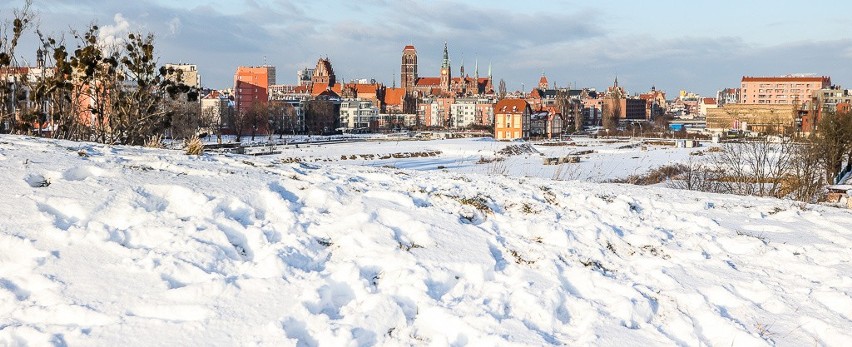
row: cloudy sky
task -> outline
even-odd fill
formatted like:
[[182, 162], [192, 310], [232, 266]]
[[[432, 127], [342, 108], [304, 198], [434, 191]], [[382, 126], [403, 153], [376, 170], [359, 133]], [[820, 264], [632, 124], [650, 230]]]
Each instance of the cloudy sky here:
[[[742, 75], [814, 74], [831, 76], [833, 83], [852, 88], [852, 2], [764, 1], [539, 1], [493, 0], [484, 1], [338, 0], [313, 1], [299, 0], [33, 0], [42, 32], [58, 34], [72, 29], [83, 30], [92, 22], [102, 26], [104, 39], [129, 31], [154, 32], [161, 63], [180, 62], [197, 64], [205, 86], [215, 88], [230, 87], [236, 66], [269, 64], [277, 66], [278, 83], [295, 83], [296, 69], [315, 66], [318, 57], [330, 57], [338, 79], [374, 78], [388, 85], [399, 79], [401, 49], [409, 43], [417, 46], [420, 76], [438, 76], [443, 42], [447, 40], [455, 75], [462, 62], [471, 76], [476, 61], [483, 76], [491, 62], [495, 81], [503, 78], [510, 90], [530, 89], [543, 73], [559, 86], [607, 87], [615, 77], [630, 93], [646, 91], [653, 85], [673, 95], [682, 89], [712, 96], [720, 88], [737, 86]], [[24, 0], [4, 0], [0, 6], [0, 19], [9, 20], [11, 9], [21, 7]], [[35, 35], [26, 36], [19, 55], [34, 61]]]

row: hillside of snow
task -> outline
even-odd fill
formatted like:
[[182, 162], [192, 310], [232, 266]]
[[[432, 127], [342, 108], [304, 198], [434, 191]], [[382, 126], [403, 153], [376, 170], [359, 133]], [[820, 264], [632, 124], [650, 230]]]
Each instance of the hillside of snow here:
[[226, 155], [185, 156], [182, 152], [1, 136], [0, 151], [0, 345], [190, 345], [361, 346], [365, 345], [496, 346], [584, 345], [843, 346], [852, 341], [852, 214], [847, 210], [777, 200], [700, 193], [657, 188], [433, 170], [414, 170], [323, 162], [283, 164], [279, 158]]

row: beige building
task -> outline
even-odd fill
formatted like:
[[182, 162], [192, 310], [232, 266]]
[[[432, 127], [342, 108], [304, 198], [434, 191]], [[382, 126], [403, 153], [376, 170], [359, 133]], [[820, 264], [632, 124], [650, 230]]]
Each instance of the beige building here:
[[792, 105], [761, 105], [727, 104], [720, 108], [712, 108], [707, 110], [706, 122], [707, 130], [713, 132], [722, 132], [730, 130], [738, 130], [755, 132], [760, 133], [775, 132], [791, 134], [797, 131], [797, 109]]
[[717, 108], [718, 107], [716, 98], [701, 98], [698, 105], [699, 107], [699, 116], [706, 116], [709, 109]]
[[[197, 69], [197, 65], [193, 64], [165, 64], [165, 69], [172, 69], [176, 71], [174, 74], [169, 74], [165, 77], [176, 82], [181, 82], [188, 86], [198, 89], [201, 87], [201, 77]], [[177, 81], [177, 71], [180, 71], [180, 81]]]
[[814, 91], [830, 87], [831, 83], [830, 77], [825, 76], [817, 77], [801, 77], [793, 76], [771, 77], [760, 77], [742, 76], [741, 87], [740, 104], [753, 105], [783, 105], [802, 104], [810, 101]]

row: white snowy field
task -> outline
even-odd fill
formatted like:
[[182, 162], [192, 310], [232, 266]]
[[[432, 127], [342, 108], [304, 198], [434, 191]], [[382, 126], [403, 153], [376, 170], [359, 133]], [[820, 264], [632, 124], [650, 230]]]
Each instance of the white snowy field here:
[[[445, 170], [415, 170], [358, 165], [351, 161], [281, 164], [281, 156], [256, 157], [207, 155], [195, 158], [171, 151], [0, 136], [0, 345], [233, 345], [360, 346], [364, 345], [497, 346], [584, 345], [845, 346], [852, 340], [852, 213], [846, 210], [775, 200], [579, 181], [556, 181], [546, 177], [517, 177]], [[455, 149], [434, 148], [448, 153], [475, 146], [460, 142]]]
[[[348, 165], [392, 167], [425, 171], [442, 169], [452, 172], [489, 174], [501, 174], [524, 177], [537, 177], [560, 180], [571, 180], [575, 179], [599, 182], [641, 174], [663, 165], [687, 161], [692, 153], [705, 150], [709, 147], [693, 148], [678, 148], [662, 145], [642, 145], [639, 140], [617, 139], [603, 140], [578, 137], [566, 142], [572, 144], [565, 146], [547, 146], [540, 143], [533, 143], [534, 152], [508, 156], [497, 153], [504, 148], [523, 143], [498, 141], [488, 138], [421, 141], [371, 141], [314, 145], [280, 146], [281, 158], [298, 158], [307, 162], [331, 162]], [[580, 156], [580, 162], [557, 165], [543, 165], [543, 158], [559, 158], [582, 152], [592, 152]], [[382, 159], [383, 156], [395, 154], [437, 152], [441, 153], [433, 157], [392, 158]], [[490, 160], [498, 157], [505, 160], [488, 163], [478, 163], [483, 159]]]

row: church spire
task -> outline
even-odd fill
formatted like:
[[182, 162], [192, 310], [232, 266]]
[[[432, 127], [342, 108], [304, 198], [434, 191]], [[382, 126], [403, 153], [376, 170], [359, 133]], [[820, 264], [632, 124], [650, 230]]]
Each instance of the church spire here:
[[460, 68], [460, 77], [464, 78], [465, 77], [464, 64], [464, 57], [462, 54], [462, 58]]
[[448, 54], [448, 50], [447, 43], [445, 40], [444, 44], [443, 59], [442, 64], [442, 68], [444, 68], [449, 69], [450, 65]]
[[474, 76], [478, 83], [479, 76], [478, 71], [478, 59], [476, 59], [475, 62], [475, 70], [474, 72], [475, 76]]
[[617, 89], [618, 85], [618, 81], [617, 74], [614, 81], [614, 87], [616, 87]]
[[488, 78], [490, 79], [492, 78], [492, 74], [491, 61], [489, 61], [488, 72]]

